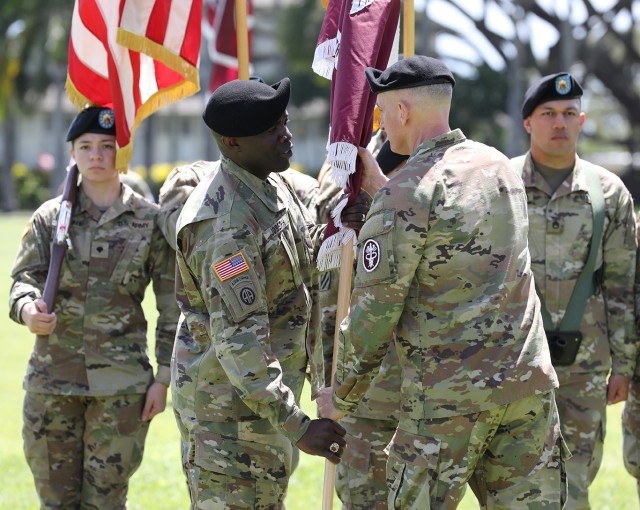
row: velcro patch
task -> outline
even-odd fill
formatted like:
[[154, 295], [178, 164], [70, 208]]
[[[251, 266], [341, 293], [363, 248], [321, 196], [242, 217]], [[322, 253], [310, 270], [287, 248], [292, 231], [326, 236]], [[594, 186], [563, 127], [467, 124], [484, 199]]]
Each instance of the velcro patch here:
[[30, 229], [31, 222], [29, 220], [26, 224], [24, 229], [22, 235], [21, 239], [25, 239], [23, 238], [29, 233]]
[[320, 274], [319, 290], [322, 292], [330, 290], [331, 286], [331, 271], [325, 271]]
[[237, 275], [249, 270], [249, 266], [241, 252], [239, 252], [213, 265], [212, 268], [220, 281], [224, 281]]

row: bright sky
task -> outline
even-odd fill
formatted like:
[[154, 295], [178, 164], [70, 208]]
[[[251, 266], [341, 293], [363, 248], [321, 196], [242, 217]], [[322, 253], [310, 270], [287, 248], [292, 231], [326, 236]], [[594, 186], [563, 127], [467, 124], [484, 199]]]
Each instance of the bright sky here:
[[[444, 57], [461, 58], [477, 65], [484, 60], [494, 69], [502, 69], [504, 65], [502, 58], [475, 28], [470, 20], [461, 15], [458, 10], [442, 0], [414, 0], [416, 11], [426, 11], [429, 18], [466, 35], [466, 41], [444, 34], [436, 38], [437, 51]], [[555, 28], [533, 15], [526, 15], [519, 26], [519, 33], [530, 39], [534, 54], [540, 58], [545, 58], [551, 45], [556, 44], [559, 34]], [[548, 12], [556, 15], [562, 19], [570, 19], [572, 24], [580, 24], [586, 19], [586, 11], [582, 0], [538, 0], [539, 4]], [[493, 31], [511, 38], [516, 28], [510, 19], [503, 11], [490, 2], [487, 7], [486, 24]], [[640, 2], [633, 2], [633, 16], [621, 15], [614, 20], [614, 27], [618, 30], [630, 29], [633, 19], [640, 23]], [[453, 0], [475, 19], [480, 19], [486, 2], [482, 0]], [[591, 0], [594, 8], [600, 12], [607, 12], [618, 0]], [[509, 54], [516, 51], [514, 46], [510, 45], [502, 50]], [[463, 66], [456, 71], [466, 74]]]

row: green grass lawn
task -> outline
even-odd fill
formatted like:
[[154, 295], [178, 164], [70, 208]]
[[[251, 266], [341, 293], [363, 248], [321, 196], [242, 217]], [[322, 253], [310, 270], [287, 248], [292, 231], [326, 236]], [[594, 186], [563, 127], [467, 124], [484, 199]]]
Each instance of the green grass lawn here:
[[[0, 364], [0, 395], [0, 414], [4, 421], [0, 430], [0, 471], [3, 475], [3, 483], [0, 492], [0, 508], [10, 510], [31, 510], [38, 506], [32, 479], [22, 453], [21, 424], [21, 409], [23, 394], [21, 383], [33, 340], [25, 327], [17, 325], [8, 318], [7, 302], [11, 281], [9, 275], [21, 233], [28, 218], [26, 214], [0, 215], [0, 230], [5, 240], [0, 248], [0, 281], [5, 294], [0, 311], [0, 338], [2, 349]], [[188, 496], [180, 465], [178, 435], [169, 403], [167, 411], [153, 420], [148, 438], [145, 456], [141, 467], [132, 479], [129, 497], [129, 510], [175, 510], [189, 508]], [[592, 489], [591, 502], [593, 510], [631, 510], [639, 508], [634, 481], [626, 472], [622, 463], [620, 415], [622, 404], [609, 408], [604, 462]], [[324, 460], [302, 454], [299, 466], [292, 477], [286, 501], [287, 510], [310, 510], [321, 507]], [[479, 508], [469, 490], [460, 508], [466, 510]], [[151, 320], [151, 328], [155, 319], [151, 299], [146, 299], [145, 306]], [[306, 394], [304, 406], [313, 417], [315, 411]], [[334, 508], [339, 508], [338, 500], [334, 498]]]

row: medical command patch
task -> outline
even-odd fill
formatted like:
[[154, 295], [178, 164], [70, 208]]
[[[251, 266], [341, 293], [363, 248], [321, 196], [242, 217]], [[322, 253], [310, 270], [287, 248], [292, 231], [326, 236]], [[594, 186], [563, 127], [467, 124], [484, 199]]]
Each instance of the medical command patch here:
[[250, 269], [242, 253], [238, 251], [238, 253], [224, 260], [213, 265], [212, 268], [220, 281], [224, 281]]

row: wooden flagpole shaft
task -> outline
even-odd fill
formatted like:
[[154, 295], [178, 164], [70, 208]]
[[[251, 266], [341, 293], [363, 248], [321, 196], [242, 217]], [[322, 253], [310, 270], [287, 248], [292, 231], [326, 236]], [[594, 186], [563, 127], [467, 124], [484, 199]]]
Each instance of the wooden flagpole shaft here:
[[403, 54], [404, 58], [412, 57], [415, 53], [415, 17], [414, 0], [404, 0], [403, 5]]
[[[350, 302], [354, 252], [352, 243], [349, 242], [342, 245], [339, 278], [338, 294], [333, 349], [331, 377], [332, 383], [336, 374], [340, 327], [341, 322], [348, 314]], [[333, 506], [333, 497], [336, 465], [325, 459], [324, 483], [323, 488], [322, 510], [331, 510]]]
[[238, 66], [238, 78], [244, 80], [249, 80], [249, 49], [248, 38], [247, 15], [247, 4], [246, 0], [235, 0], [236, 27]]

